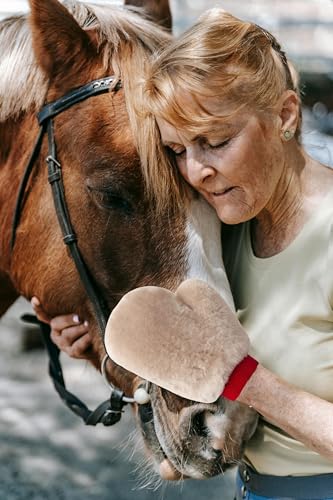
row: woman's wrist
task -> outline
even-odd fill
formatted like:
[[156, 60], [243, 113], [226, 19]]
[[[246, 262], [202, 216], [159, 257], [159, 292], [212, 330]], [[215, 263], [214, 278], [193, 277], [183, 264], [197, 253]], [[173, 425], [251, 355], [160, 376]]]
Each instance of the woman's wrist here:
[[237, 399], [237, 401], [259, 410], [261, 400], [265, 397], [267, 384], [269, 383], [267, 379], [270, 372], [264, 368], [261, 364], [258, 364], [253, 374], [248, 381], [244, 386]]
[[281, 429], [289, 435], [317, 453], [333, 460], [333, 404], [292, 385], [259, 364], [253, 375], [244, 387], [237, 400], [242, 403], [253, 408], [267, 420]]
[[248, 384], [250, 379], [253, 375], [257, 368], [258, 364], [257, 360], [248, 355], [234, 368], [226, 384], [222, 393], [222, 396], [233, 401], [238, 399], [244, 387]]

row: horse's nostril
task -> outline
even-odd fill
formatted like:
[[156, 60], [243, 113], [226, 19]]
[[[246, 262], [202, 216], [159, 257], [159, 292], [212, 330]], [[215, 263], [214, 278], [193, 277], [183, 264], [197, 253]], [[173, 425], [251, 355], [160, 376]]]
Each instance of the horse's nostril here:
[[222, 451], [219, 449], [217, 449], [213, 447], [213, 449], [212, 450], [215, 456], [214, 457], [215, 459], [219, 459], [222, 455]]
[[190, 430], [192, 434], [200, 436], [207, 437], [208, 435], [208, 429], [205, 420], [205, 413], [203, 412], [199, 412], [192, 416], [191, 426]]

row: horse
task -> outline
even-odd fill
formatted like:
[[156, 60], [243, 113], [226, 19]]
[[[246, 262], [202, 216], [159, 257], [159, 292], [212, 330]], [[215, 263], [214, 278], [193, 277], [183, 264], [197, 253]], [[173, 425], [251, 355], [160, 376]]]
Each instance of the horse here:
[[[49, 316], [75, 311], [89, 321], [94, 346], [86, 358], [100, 371], [105, 355], [100, 319], [82, 282], [68, 250], [62, 240], [75, 245], [94, 284], [95, 298], [103, 297], [104, 305], [109, 313], [124, 294], [131, 289], [146, 285], [157, 285], [173, 290], [185, 279], [192, 277], [204, 279], [222, 293], [225, 281], [221, 250], [220, 223], [212, 209], [202, 200], [194, 196], [187, 206], [175, 203], [178, 183], [174, 172], [161, 172], [161, 183], [169, 186], [169, 196], [162, 202], [148, 190], [149, 177], [142, 166], [138, 152], [141, 124], [136, 111], [141, 102], [137, 83], [142, 79], [151, 54], [169, 42], [171, 36], [159, 25], [127, 7], [88, 5], [72, 0], [62, 4], [55, 0], [30, 0], [30, 14], [11, 17], [0, 23], [0, 277], [0, 314], [4, 313], [20, 294], [26, 297], [38, 296]], [[241, 459], [245, 443], [255, 430], [257, 414], [243, 405], [220, 398], [216, 403], [207, 405], [185, 400], [158, 387], [150, 386], [150, 402], [142, 405], [132, 404], [148, 455], [155, 470], [165, 478], [183, 477], [204, 478], [216, 475]], [[130, 398], [143, 381], [110, 361], [103, 365], [107, 378]], [[59, 200], [61, 192], [70, 235], [60, 230], [47, 177], [52, 185], [61, 179], [62, 185], [54, 196]], [[159, 24], [171, 23], [164, 8]], [[42, 131], [35, 145], [38, 132], [37, 111]], [[88, 91], [90, 95], [82, 100], [77, 96]]]

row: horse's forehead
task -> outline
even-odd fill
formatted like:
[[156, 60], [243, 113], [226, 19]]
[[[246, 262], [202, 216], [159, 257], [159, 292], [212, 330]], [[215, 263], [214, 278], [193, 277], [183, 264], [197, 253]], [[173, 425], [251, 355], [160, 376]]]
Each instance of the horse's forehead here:
[[[61, 140], [72, 157], [88, 170], [96, 171], [97, 166], [99, 171], [110, 168], [111, 164], [115, 162], [119, 171], [132, 167], [136, 169], [139, 161], [125, 104], [124, 96], [122, 91], [112, 91], [112, 93], [94, 97], [79, 105], [72, 108], [68, 115], [61, 117], [61, 124], [60, 128]], [[67, 129], [76, 130], [75, 134], [69, 134]]]

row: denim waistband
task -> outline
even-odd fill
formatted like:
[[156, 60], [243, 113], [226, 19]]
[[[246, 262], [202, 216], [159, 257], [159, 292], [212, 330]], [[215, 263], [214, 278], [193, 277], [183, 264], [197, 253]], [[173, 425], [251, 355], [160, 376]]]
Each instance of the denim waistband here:
[[258, 495], [266, 497], [286, 497], [304, 500], [322, 500], [333, 497], [333, 473], [308, 476], [277, 476], [260, 474], [253, 471], [250, 467], [242, 463], [239, 467], [239, 474], [244, 484], [244, 488]]

